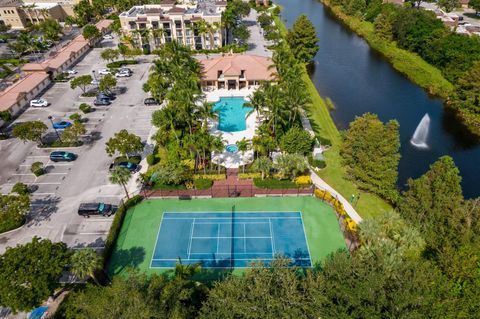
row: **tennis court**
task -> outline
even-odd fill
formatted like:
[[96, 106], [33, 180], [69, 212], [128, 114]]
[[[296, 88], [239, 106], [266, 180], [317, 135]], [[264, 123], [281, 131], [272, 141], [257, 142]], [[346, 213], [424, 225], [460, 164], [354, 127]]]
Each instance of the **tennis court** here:
[[[148, 274], [169, 273], [180, 257], [183, 264], [202, 261], [205, 267], [211, 267], [212, 272], [227, 270], [233, 265], [233, 273], [241, 273], [251, 260], [261, 259], [268, 263], [274, 254], [289, 255], [296, 264], [307, 267], [322, 261], [326, 256], [339, 249], [345, 249], [345, 242], [332, 208], [314, 197], [269, 197], [267, 198], [224, 198], [183, 200], [177, 199], [156, 199], [146, 200], [129, 210], [125, 217], [116, 245], [108, 264], [108, 273], [112, 276], [128, 273], [130, 266]], [[232, 217], [232, 206], [235, 210]]]
[[165, 212], [161, 222], [150, 268], [172, 268], [181, 259], [182, 263], [188, 264], [195, 263], [201, 263], [204, 268], [242, 268], [249, 267], [253, 261], [261, 261], [267, 264], [277, 255], [287, 256], [292, 259], [292, 263], [297, 266], [310, 267], [311, 261], [303, 225], [302, 217], [300, 212], [237, 212], [233, 208], [231, 212]]

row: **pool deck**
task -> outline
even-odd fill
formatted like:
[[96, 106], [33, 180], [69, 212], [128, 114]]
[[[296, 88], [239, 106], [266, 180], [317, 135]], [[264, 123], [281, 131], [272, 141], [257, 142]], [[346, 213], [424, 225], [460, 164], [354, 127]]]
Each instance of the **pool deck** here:
[[[258, 128], [258, 117], [256, 112], [251, 112], [246, 119], [246, 130], [235, 132], [225, 132], [218, 129], [218, 120], [210, 120], [208, 124], [209, 131], [212, 135], [221, 136], [227, 145], [236, 143], [244, 138], [250, 140], [254, 137], [256, 129]], [[238, 168], [245, 164], [251, 163], [253, 160], [253, 149], [245, 152], [244, 156], [242, 156], [241, 152], [235, 153], [222, 152], [222, 153], [214, 153], [212, 160], [215, 163], [219, 163], [227, 168]], [[248, 100], [250, 95], [255, 91], [253, 90], [241, 89], [243, 90], [217, 90], [209, 92], [205, 92], [207, 101], [210, 102], [217, 102], [222, 97], [242, 97]]]

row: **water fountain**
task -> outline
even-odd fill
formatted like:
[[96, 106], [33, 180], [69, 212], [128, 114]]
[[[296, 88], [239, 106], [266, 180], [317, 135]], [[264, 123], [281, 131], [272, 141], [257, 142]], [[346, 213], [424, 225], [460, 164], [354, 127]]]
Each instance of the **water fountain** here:
[[416, 129], [410, 141], [412, 145], [418, 148], [428, 148], [427, 141], [429, 130], [430, 122], [430, 118], [427, 112], [421, 120]]

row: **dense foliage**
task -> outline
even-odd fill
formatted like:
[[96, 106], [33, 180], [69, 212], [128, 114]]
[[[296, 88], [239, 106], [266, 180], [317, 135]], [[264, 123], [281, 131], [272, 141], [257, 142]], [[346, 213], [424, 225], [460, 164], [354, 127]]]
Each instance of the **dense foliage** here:
[[44, 240], [34, 237], [32, 242], [12, 248], [7, 248], [6, 252], [0, 256], [0, 304], [9, 307], [14, 311], [29, 311], [34, 307], [39, 305], [50, 296], [59, 285], [58, 280], [68, 262], [70, 254], [64, 243], [53, 243], [49, 240]]
[[305, 15], [301, 15], [295, 22], [292, 28], [287, 35], [287, 41], [291, 49], [294, 56], [300, 61], [304, 62], [308, 62], [313, 59], [319, 48], [317, 43], [318, 39], [316, 31], [312, 23], [308, 19]]
[[20, 226], [24, 223], [26, 214], [30, 211], [30, 200], [27, 194], [24, 193], [25, 189], [16, 184], [13, 190], [19, 194], [17, 195], [13, 194], [7, 195], [0, 195], [0, 233], [8, 231], [16, 228]]
[[394, 202], [397, 194], [396, 189], [396, 184], [398, 176], [398, 166], [400, 158], [399, 150], [400, 146], [399, 125], [397, 121], [392, 120], [385, 124], [380, 121], [376, 115], [367, 113], [351, 122], [348, 130], [345, 135], [341, 151], [342, 156], [347, 167], [348, 174], [355, 179], [360, 187], [378, 194]]
[[[331, 0], [331, 4], [341, 6], [343, 13], [374, 23], [375, 34], [382, 39], [395, 41], [398, 47], [416, 53], [426, 61], [441, 70], [446, 79], [457, 85], [457, 92], [448, 99], [447, 104], [453, 107], [457, 112], [459, 117], [474, 134], [480, 135], [480, 108], [469, 100], [464, 98], [465, 94], [469, 95], [480, 91], [480, 86], [475, 83], [467, 88], [461, 84], [462, 79], [468, 78], [475, 67], [475, 62], [480, 60], [480, 37], [458, 34], [446, 27], [433, 11], [429, 11], [409, 6], [402, 7], [390, 4], [384, 4], [380, 1], [350, 0]], [[452, 9], [456, 1], [446, 0], [438, 4], [448, 10]]]

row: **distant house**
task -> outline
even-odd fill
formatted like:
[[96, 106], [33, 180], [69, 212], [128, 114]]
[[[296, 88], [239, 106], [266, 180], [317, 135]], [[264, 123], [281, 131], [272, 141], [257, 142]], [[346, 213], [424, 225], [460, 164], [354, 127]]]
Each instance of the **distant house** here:
[[274, 74], [276, 71], [270, 58], [253, 55], [230, 54], [220, 57], [200, 60], [202, 67], [202, 71], [201, 84], [203, 89], [226, 89], [231, 90], [248, 89], [258, 87], [261, 81], [269, 81], [274, 80]]

